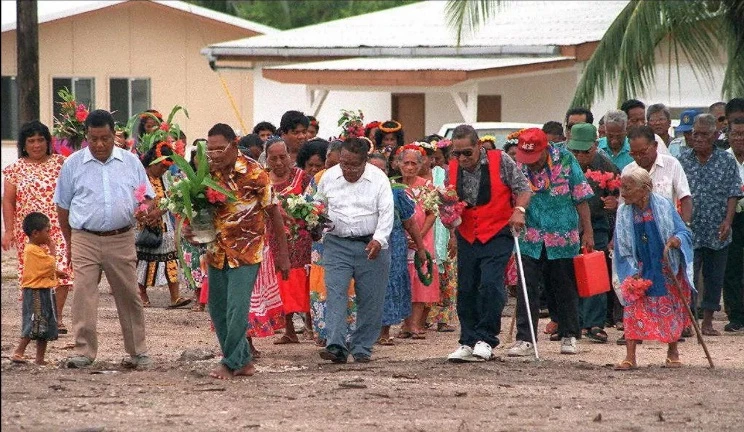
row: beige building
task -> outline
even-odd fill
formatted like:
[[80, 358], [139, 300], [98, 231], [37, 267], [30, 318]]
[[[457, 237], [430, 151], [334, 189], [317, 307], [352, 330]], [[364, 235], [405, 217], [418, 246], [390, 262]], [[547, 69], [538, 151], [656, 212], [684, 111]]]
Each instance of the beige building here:
[[[63, 87], [70, 87], [78, 101], [93, 107], [115, 111], [116, 120], [124, 122], [132, 115], [149, 108], [155, 108], [166, 116], [174, 104], [187, 107], [190, 119], [179, 113], [175, 119], [187, 135], [189, 141], [206, 135], [209, 128], [217, 122], [225, 122], [237, 129], [250, 128], [253, 123], [253, 77], [225, 70], [215, 73], [200, 52], [203, 47], [220, 42], [273, 33], [275, 29], [179, 1], [38, 1], [39, 43], [40, 115], [42, 122], [52, 129], [58, 90]], [[2, 1], [2, 119], [3, 167], [14, 157], [17, 136], [16, 37], [15, 2]], [[234, 107], [225, 89], [229, 89], [234, 102]]]

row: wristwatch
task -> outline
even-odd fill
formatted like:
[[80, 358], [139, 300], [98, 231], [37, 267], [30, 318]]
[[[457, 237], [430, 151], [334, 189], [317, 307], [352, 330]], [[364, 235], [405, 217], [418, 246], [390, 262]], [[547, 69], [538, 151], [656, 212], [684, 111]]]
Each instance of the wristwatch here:
[[513, 209], [517, 210], [523, 214], [524, 214], [526, 213], [526, 209], [524, 207], [520, 206], [513, 207], [515, 208]]
[[684, 223], [687, 228], [691, 228], [692, 224], [691, 221], [687, 221], [689, 222], [684, 222]]

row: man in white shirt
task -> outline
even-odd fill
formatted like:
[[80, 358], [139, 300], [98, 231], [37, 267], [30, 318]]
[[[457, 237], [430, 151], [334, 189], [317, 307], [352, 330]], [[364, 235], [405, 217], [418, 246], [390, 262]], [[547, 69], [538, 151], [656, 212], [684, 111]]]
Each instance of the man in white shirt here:
[[621, 171], [624, 174], [639, 166], [649, 172], [653, 181], [653, 192], [660, 194], [676, 205], [679, 200], [681, 217], [686, 224], [690, 223], [692, 216], [692, 198], [686, 175], [679, 161], [672, 156], [658, 153], [657, 148], [658, 144], [655, 140], [653, 130], [648, 126], [640, 126], [631, 130], [628, 136], [630, 143], [630, 154], [634, 161], [629, 164]]
[[[356, 362], [365, 363], [370, 361], [372, 347], [381, 330], [383, 306], [391, 263], [388, 241], [392, 230], [394, 218], [394, 206], [392, 189], [388, 178], [381, 170], [367, 163], [368, 143], [361, 139], [351, 138], [344, 142], [339, 159], [339, 164], [327, 170], [319, 183], [317, 192], [327, 205], [329, 217], [334, 226], [324, 237], [324, 261], [327, 296], [326, 305], [326, 324], [328, 335], [326, 348], [320, 352], [321, 358], [337, 363], [346, 363], [349, 352]], [[351, 334], [350, 345], [346, 344], [347, 326], [348, 285], [354, 278], [357, 304], [357, 327]]]

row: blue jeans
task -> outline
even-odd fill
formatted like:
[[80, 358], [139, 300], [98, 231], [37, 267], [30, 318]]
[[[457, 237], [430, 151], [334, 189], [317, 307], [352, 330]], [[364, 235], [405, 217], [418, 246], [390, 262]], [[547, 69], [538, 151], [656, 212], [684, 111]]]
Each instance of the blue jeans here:
[[[728, 246], [718, 250], [703, 247], [694, 250], [694, 270], [697, 280], [697, 276], [702, 270], [702, 276], [704, 284], [702, 301], [699, 308], [703, 310], [719, 311], [725, 270], [727, 261], [728, 250]], [[695, 303], [695, 298], [692, 303]]]
[[504, 281], [505, 268], [513, 249], [514, 241], [507, 227], [485, 243], [478, 240], [471, 244], [457, 234], [458, 246], [457, 275], [458, 279], [457, 296], [457, 312], [461, 327], [460, 344], [472, 347], [481, 340], [494, 347], [500, 344], [498, 337], [501, 327], [501, 316], [506, 300]]
[[[326, 326], [328, 335], [326, 349], [345, 358], [350, 351], [353, 356], [370, 356], [373, 345], [379, 336], [381, 330], [384, 299], [387, 289], [391, 261], [389, 249], [381, 250], [375, 260], [369, 260], [365, 248], [368, 243], [342, 238], [329, 234], [324, 237], [324, 248], [323, 257], [325, 272], [326, 296]], [[347, 347], [346, 338], [348, 331], [347, 313], [348, 303], [348, 287], [353, 277], [357, 304], [357, 317], [356, 328], [351, 334], [350, 343]]]
[[218, 269], [210, 265], [208, 269], [209, 287], [208, 308], [223, 355], [222, 363], [232, 371], [240, 369], [252, 361], [249, 347], [246, 337], [251, 296], [260, 264], [245, 265], [230, 269], [226, 262], [223, 269]]

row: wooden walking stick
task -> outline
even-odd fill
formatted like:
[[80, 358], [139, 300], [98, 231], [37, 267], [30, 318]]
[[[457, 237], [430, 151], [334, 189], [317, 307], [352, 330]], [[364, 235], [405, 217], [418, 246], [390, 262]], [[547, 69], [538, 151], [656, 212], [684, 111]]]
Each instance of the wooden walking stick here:
[[[690, 307], [689, 303], [684, 297], [682, 288], [675, 274], [672, 274], [673, 285], [675, 288], [676, 293], [680, 298], [684, 304], [689, 317], [695, 330], [698, 342], [702, 346], [710, 367], [712, 369], [715, 367], [706, 344], [703, 339], [702, 334], [696, 319]], [[671, 271], [671, 265], [669, 257], [669, 249], [664, 253], [664, 258]]]

